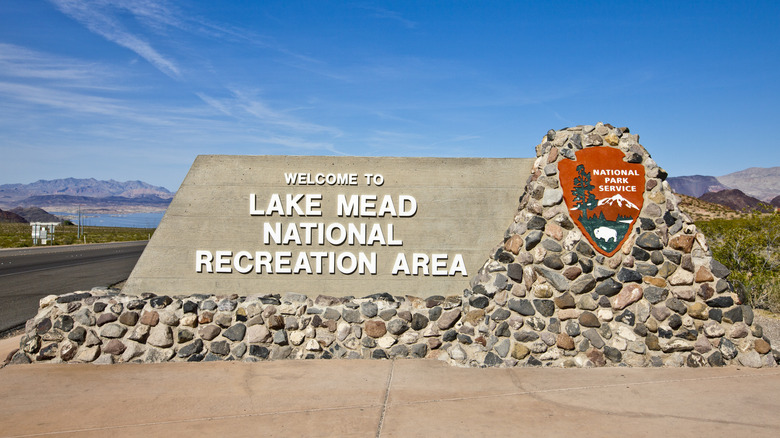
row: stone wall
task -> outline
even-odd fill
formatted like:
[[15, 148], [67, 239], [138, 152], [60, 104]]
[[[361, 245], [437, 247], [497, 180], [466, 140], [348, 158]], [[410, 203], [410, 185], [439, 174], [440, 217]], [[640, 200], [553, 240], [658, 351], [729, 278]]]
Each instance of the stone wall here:
[[[705, 238], [677, 207], [677, 200], [664, 180], [666, 175], [627, 129], [600, 124], [550, 131], [536, 148], [537, 159], [512, 223], [478, 274], [473, 277], [462, 295], [419, 298], [381, 293], [362, 298], [320, 296], [313, 298], [301, 294], [237, 296], [203, 295], [175, 296], [129, 296], [107, 289], [43, 298], [37, 316], [28, 322], [19, 350], [7, 358], [12, 363], [47, 362], [88, 362], [92, 363], [333, 358], [437, 358], [459, 366], [721, 366], [735, 363], [751, 367], [774, 366], [779, 353], [772, 350], [749, 306], [743, 305], [727, 280], [728, 270], [710, 257]], [[609, 257], [598, 253], [574, 224], [565, 205], [558, 175], [558, 161], [575, 159], [575, 151], [594, 146], [609, 146], [624, 152], [626, 162], [643, 164], [646, 177], [644, 201], [639, 217], [621, 249]]]

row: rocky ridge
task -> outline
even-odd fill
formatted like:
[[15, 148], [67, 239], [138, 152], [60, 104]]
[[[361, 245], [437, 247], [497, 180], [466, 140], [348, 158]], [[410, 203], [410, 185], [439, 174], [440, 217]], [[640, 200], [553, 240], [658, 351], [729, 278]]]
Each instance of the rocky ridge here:
[[735, 189], [725, 190], [715, 192], [708, 192], [699, 197], [702, 201], [723, 205], [738, 212], [747, 212], [751, 211], [770, 212], [774, 210], [772, 206], [753, 197], [747, 195], [740, 190]]
[[[536, 148], [537, 160], [511, 225], [462, 295], [421, 298], [376, 294], [361, 298], [308, 297], [300, 294], [240, 296], [198, 295], [174, 297], [147, 294], [140, 297], [123, 295], [115, 291], [82, 292], [42, 299], [38, 315], [29, 321], [19, 349], [7, 359], [12, 363], [45, 362], [90, 362], [94, 363], [328, 358], [384, 358], [431, 357], [459, 366], [541, 366], [564, 367], [616, 366], [720, 366], [734, 364], [752, 367], [775, 366], [780, 356], [754, 319], [753, 312], [733, 290], [727, 279], [729, 271], [710, 256], [705, 238], [678, 208], [676, 197], [665, 180], [666, 174], [627, 129], [600, 124], [549, 131]], [[575, 159], [576, 150], [598, 146], [615, 147], [624, 153], [626, 161], [644, 165], [646, 178], [643, 207], [627, 241], [611, 258], [597, 254], [572, 221], [563, 201], [557, 171], [560, 160]]]

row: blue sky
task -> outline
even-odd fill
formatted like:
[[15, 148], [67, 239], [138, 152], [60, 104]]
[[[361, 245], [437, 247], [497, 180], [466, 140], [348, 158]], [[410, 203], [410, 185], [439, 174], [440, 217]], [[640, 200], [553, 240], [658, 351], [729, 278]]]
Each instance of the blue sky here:
[[484, 157], [530, 157], [546, 130], [601, 121], [631, 128], [658, 163], [674, 175], [704, 174], [718, 176], [751, 167], [780, 167], [778, 129], [780, 97], [780, 2], [716, 2], [398, 1], [392, 2], [308, 1], [3, 0], [0, 4], [0, 183], [27, 183], [42, 179], [70, 177], [144, 181], [176, 190], [197, 154], [250, 154]]

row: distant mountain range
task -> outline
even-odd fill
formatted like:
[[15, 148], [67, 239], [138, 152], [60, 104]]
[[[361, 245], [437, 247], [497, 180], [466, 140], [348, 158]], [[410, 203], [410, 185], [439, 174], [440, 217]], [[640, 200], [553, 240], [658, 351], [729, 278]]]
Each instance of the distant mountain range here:
[[88, 209], [115, 212], [160, 211], [166, 209], [175, 194], [163, 187], [156, 186], [140, 181], [119, 182], [114, 180], [103, 181], [92, 178], [88, 179], [67, 178], [54, 180], [42, 180], [29, 184], [10, 184], [0, 185], [0, 208], [6, 209], [40, 207], [50, 211], [74, 211], [80, 207]]
[[733, 189], [737, 189], [745, 194], [764, 202], [769, 203], [780, 194], [780, 167], [762, 168], [755, 167], [718, 177], [700, 175], [669, 177], [667, 181], [675, 192], [698, 198], [709, 192], [718, 192]]
[[[763, 211], [772, 211], [772, 208], [766, 208], [766, 203], [759, 200], [744, 193], [738, 189], [732, 189], [713, 192], [707, 192], [698, 198], [704, 201], [721, 205], [728, 207], [737, 212], [758, 210]], [[777, 200], [780, 200], [778, 196]]]

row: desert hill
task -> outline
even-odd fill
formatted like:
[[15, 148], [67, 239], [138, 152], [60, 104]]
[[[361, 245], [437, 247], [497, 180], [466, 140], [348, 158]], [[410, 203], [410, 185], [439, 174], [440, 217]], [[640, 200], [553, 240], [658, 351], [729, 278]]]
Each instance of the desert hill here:
[[26, 223], [29, 222], [21, 216], [13, 212], [0, 210], [0, 223]]
[[769, 202], [780, 194], [780, 167], [762, 168], [755, 167], [717, 177], [701, 175], [682, 176], [670, 177], [667, 180], [672, 188], [676, 193], [691, 196], [697, 198], [708, 192], [716, 192], [731, 189], [738, 189], [745, 194], [764, 202]]
[[756, 198], [749, 196], [737, 189], [714, 192], [708, 192], [699, 197], [701, 200], [726, 206], [738, 212], [744, 212], [756, 210], [763, 211], [768, 209], [762, 207], [767, 205]]

